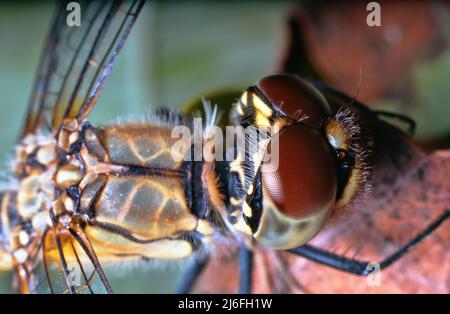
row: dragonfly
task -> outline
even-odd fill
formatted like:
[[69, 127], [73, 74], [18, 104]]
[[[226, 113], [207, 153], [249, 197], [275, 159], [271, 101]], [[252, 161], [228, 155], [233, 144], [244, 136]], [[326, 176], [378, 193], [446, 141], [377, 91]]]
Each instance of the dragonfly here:
[[[88, 121], [89, 114], [97, 102], [118, 56], [143, 6], [145, 1], [79, 2], [83, 13], [80, 27], [67, 26], [67, 3], [62, 3], [51, 26], [32, 93], [23, 129], [19, 137], [10, 181], [0, 192], [0, 270], [13, 270], [13, 291], [24, 293], [113, 293], [103, 267], [139, 261], [191, 259], [191, 265], [177, 288], [178, 293], [190, 293], [219, 244], [232, 243], [239, 246], [239, 293], [252, 293], [253, 254], [256, 244], [302, 257], [351, 274], [369, 276], [371, 262], [347, 258], [308, 244], [336, 213], [364, 195], [370, 186], [371, 166], [375, 161], [370, 131], [381, 122], [380, 115], [398, 119], [413, 131], [414, 123], [409, 118], [399, 115], [373, 111], [351, 98], [322, 84], [286, 74], [269, 75], [245, 90], [232, 107], [228, 122], [234, 126], [249, 127], [262, 133], [268, 128], [276, 127], [278, 131], [268, 137], [257, 136], [257, 143], [245, 136], [243, 152], [231, 149], [232, 160], [184, 159], [192, 150], [180, 150], [173, 156], [173, 147], [178, 139], [171, 137], [173, 128], [182, 125], [192, 130], [195, 116], [162, 110], [153, 113], [143, 120], [96, 127]], [[400, 259], [415, 245], [439, 227], [450, 215], [447, 210], [425, 229], [393, 254], [377, 264], [383, 269]], [[273, 171], [265, 171], [265, 158], [273, 153], [270, 149], [275, 142], [279, 148], [279, 166]], [[217, 125], [217, 107], [212, 108], [205, 104], [206, 127]]]

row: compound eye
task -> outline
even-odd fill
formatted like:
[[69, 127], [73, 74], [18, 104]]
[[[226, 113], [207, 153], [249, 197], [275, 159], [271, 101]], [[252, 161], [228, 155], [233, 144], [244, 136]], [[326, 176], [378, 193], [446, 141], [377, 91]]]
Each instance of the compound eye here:
[[[267, 245], [277, 248], [291, 248], [305, 243], [320, 231], [326, 221], [335, 201], [337, 186], [337, 178], [334, 154], [324, 136], [317, 129], [301, 124], [295, 124], [282, 130], [272, 139], [270, 155], [271, 164], [263, 165], [262, 172], [263, 187], [265, 204], [262, 214], [260, 224], [254, 236]], [[275, 155], [278, 151], [278, 166], [276, 168]]]
[[263, 172], [263, 182], [269, 195], [279, 211], [290, 218], [299, 219], [307, 217], [322, 209], [331, 207], [335, 199], [336, 193], [336, 172], [334, 155], [322, 134], [317, 130], [308, 126], [296, 124], [283, 130], [271, 141], [277, 141], [279, 145], [279, 165], [275, 172]]
[[285, 113], [294, 118], [305, 118], [301, 121], [308, 125], [318, 128], [322, 125], [323, 121], [327, 120], [330, 116], [330, 108], [328, 102], [320, 92], [314, 86], [298, 77], [292, 75], [282, 74], [276, 74], [264, 78], [256, 82], [256, 86], [272, 104], [279, 106]]

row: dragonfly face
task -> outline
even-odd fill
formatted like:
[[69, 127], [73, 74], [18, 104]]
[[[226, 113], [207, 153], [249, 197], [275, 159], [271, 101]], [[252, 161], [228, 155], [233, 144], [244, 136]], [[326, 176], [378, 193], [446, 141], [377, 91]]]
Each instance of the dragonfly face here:
[[[267, 169], [264, 164], [259, 165], [254, 180], [250, 185], [244, 205], [249, 208], [243, 215], [255, 238], [265, 245], [281, 249], [287, 249], [296, 247], [308, 241], [319, 232], [332, 212], [349, 203], [362, 186], [361, 182], [367, 179], [367, 169], [362, 150], [355, 138], [361, 138], [361, 134], [354, 129], [358, 122], [351, 112], [344, 113], [342, 107], [339, 115], [331, 109], [326, 99], [314, 86], [298, 77], [283, 74], [263, 78], [247, 90], [236, 105], [233, 114], [238, 124], [250, 123], [257, 127], [263, 127], [267, 125], [277, 125], [280, 129], [271, 139], [271, 144], [276, 143], [278, 158], [277, 169]], [[356, 169], [349, 164], [365, 165]], [[261, 149], [260, 154], [268, 153]]]
[[[0, 269], [13, 269], [15, 273], [14, 288], [21, 292], [112, 292], [101, 265], [152, 259], [181, 259], [195, 254], [201, 258], [208, 255], [216, 242], [235, 241], [251, 247], [254, 239], [266, 246], [278, 249], [294, 249], [307, 242], [319, 232], [333, 214], [350, 203], [366, 190], [370, 175], [370, 136], [365, 126], [376, 122], [376, 116], [363, 106], [335, 100], [343, 98], [327, 88], [321, 88], [296, 76], [280, 74], [263, 78], [244, 92], [231, 111], [230, 120], [232, 125], [257, 130], [257, 142], [246, 139], [243, 152], [231, 148], [234, 160], [184, 159], [191, 155], [192, 137], [188, 146], [173, 153], [177, 139], [171, 135], [176, 126], [185, 126], [191, 131], [194, 127], [193, 117], [165, 112], [154, 113], [143, 121], [97, 127], [90, 124], [87, 119], [100, 94], [116, 58], [143, 5], [143, 1], [89, 2], [82, 5], [85, 11], [83, 26], [75, 31], [66, 25], [65, 4], [61, 7], [50, 32], [20, 140], [17, 146], [13, 172], [16, 183], [0, 192]], [[216, 113], [207, 111], [207, 125], [214, 125]], [[277, 159], [276, 166], [265, 163], [266, 157]], [[277, 130], [266, 137], [260, 136], [270, 128]], [[201, 144], [211, 145], [212, 138], [206, 137]]]

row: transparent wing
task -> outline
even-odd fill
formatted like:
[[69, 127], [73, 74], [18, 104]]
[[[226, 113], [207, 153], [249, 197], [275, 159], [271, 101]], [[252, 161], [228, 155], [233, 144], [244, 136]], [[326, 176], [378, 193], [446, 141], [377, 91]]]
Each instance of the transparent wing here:
[[68, 10], [68, 1], [64, 1], [60, 6], [57, 11], [47, 39], [29, 104], [24, 127], [21, 136], [42, 129], [56, 133], [64, 119], [76, 118], [80, 120], [86, 118], [100, 95], [118, 54], [123, 46], [128, 35], [145, 1], [79, 1], [80, 15], [80, 26], [69, 26], [67, 21], [77, 21], [73, 16], [74, 10]]
[[22, 293], [54, 293], [63, 294], [67, 293], [86, 294], [112, 293], [111, 289], [102, 269], [92, 246], [84, 232], [81, 228], [74, 227], [64, 230], [50, 229], [43, 235], [41, 245], [34, 259], [28, 261], [24, 264], [17, 265], [15, 274], [18, 280], [13, 280], [17, 286], [15, 290]]

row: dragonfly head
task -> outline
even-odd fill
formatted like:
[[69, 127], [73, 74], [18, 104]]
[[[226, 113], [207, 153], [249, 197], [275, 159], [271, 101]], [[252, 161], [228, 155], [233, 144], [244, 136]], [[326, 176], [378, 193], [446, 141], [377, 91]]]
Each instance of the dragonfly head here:
[[[264, 155], [252, 159], [256, 166], [244, 205], [248, 209], [243, 211], [244, 219], [252, 231], [253, 237], [263, 244], [277, 249], [289, 249], [303, 244], [310, 240], [322, 229], [336, 205], [343, 189], [342, 185], [346, 185], [349, 180], [341, 180], [341, 158], [346, 156], [350, 135], [340, 123], [335, 121], [327, 101], [323, 95], [309, 83], [294, 76], [280, 74], [263, 78], [245, 92], [240, 104], [241, 120], [259, 127], [260, 121], [257, 117], [262, 115], [267, 118], [270, 124], [279, 126], [279, 130], [271, 136], [270, 141], [265, 150], [257, 153]], [[262, 160], [259, 165], [256, 160]], [[331, 123], [333, 127], [326, 127]]]

